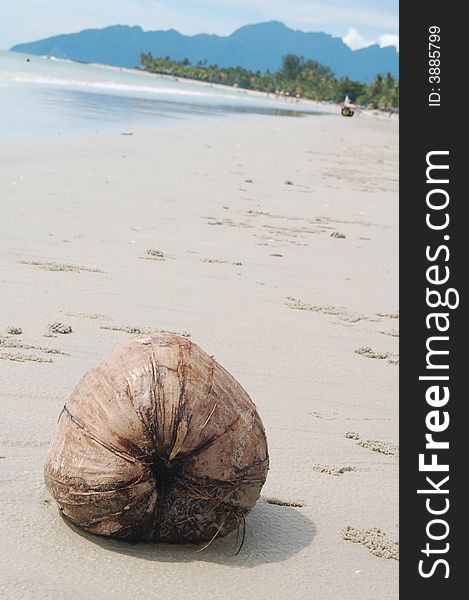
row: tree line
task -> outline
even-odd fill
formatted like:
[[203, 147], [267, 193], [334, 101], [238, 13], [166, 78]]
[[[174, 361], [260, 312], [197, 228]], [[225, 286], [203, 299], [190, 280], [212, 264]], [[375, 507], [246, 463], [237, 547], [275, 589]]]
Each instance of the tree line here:
[[186, 58], [180, 61], [172, 60], [168, 57], [155, 57], [150, 53], [141, 53], [141, 64], [143, 69], [150, 72], [203, 81], [209, 83], [221, 84], [240, 88], [309, 99], [319, 101], [343, 101], [347, 95], [353, 103], [378, 108], [395, 108], [399, 106], [399, 82], [389, 73], [385, 76], [378, 74], [370, 84], [352, 80], [347, 77], [336, 78], [330, 68], [310, 59], [306, 60], [294, 54], [288, 54], [283, 59], [281, 68], [276, 71], [255, 72], [241, 67], [220, 67], [200, 60], [195, 66]]

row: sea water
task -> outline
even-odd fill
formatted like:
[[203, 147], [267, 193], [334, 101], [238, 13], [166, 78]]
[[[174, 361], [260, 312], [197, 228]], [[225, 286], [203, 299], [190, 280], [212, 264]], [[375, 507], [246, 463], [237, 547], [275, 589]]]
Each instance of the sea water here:
[[125, 130], [135, 127], [156, 125], [164, 121], [208, 117], [221, 114], [252, 113], [286, 116], [301, 116], [307, 114], [318, 114], [318, 109], [307, 103], [254, 93], [235, 88], [227, 88], [134, 70], [78, 63], [74, 62], [5, 51], [0, 51], [0, 137], [27, 136], [50, 134], [54, 135], [79, 130], [99, 130], [117, 128]]

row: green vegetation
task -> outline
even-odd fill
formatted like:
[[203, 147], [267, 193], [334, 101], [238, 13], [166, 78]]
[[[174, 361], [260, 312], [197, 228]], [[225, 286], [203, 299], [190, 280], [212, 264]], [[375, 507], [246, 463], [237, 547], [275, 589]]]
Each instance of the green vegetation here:
[[166, 57], [153, 57], [151, 53], [141, 53], [141, 62], [143, 69], [155, 73], [199, 80], [209, 83], [223, 84], [240, 88], [300, 97], [318, 101], [343, 101], [347, 94], [353, 103], [378, 107], [399, 107], [399, 82], [389, 73], [385, 76], [377, 75], [370, 85], [343, 77], [336, 79], [330, 68], [311, 60], [306, 60], [290, 53], [284, 57], [282, 67], [274, 73], [268, 72], [255, 72], [239, 67], [222, 68], [215, 65], [208, 65], [206, 60], [193, 66], [187, 58], [181, 61], [174, 61]]

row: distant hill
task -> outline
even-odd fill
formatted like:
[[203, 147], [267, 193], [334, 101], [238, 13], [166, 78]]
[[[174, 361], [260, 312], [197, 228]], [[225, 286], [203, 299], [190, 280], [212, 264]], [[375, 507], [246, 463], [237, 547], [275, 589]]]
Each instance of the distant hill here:
[[42, 55], [47, 55], [85, 62], [93, 62], [125, 67], [135, 67], [139, 65], [141, 52], [150, 52], [155, 56], [167, 56], [174, 60], [189, 59], [194, 65], [200, 60], [223, 67], [240, 66], [254, 71], [277, 70], [281, 65], [282, 56], [290, 52], [329, 66], [337, 77], [346, 76], [359, 81], [370, 82], [376, 74], [390, 72], [394, 77], [398, 77], [399, 58], [395, 47], [380, 48], [377, 44], [354, 52], [339, 38], [323, 33], [308, 33], [291, 29], [279, 22], [273, 21], [245, 26], [226, 37], [204, 34], [185, 36], [174, 30], [162, 31], [143, 31], [141, 27], [117, 25], [101, 29], [90, 29], [77, 33], [60, 35], [37, 41], [13, 46], [11, 51]]

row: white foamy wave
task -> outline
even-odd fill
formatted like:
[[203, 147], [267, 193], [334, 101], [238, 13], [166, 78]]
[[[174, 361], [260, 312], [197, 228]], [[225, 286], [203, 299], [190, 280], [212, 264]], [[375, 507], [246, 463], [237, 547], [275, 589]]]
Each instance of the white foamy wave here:
[[238, 101], [247, 99], [245, 94], [218, 93], [215, 91], [208, 91], [181, 89], [176, 87], [159, 87], [127, 84], [119, 83], [111, 80], [101, 81], [97, 81], [57, 78], [18, 72], [17, 73], [5, 72], [0, 72], [0, 83], [6, 83], [10, 82], [19, 83], [27, 83], [78, 88], [83, 89], [94, 89], [108, 91], [121, 92], [146, 93], [158, 95], [187, 96], [217, 99], [229, 99]]
[[39, 55], [39, 58], [44, 59], [55, 61], [62, 63], [76, 64], [75, 63], [77, 62], [70, 59], [56, 57], [52, 55]]

